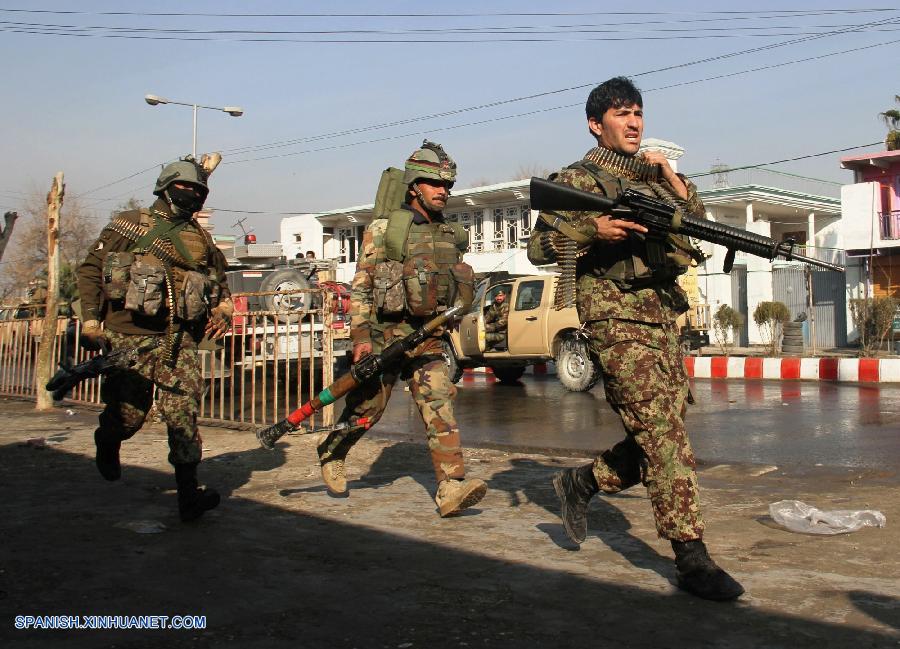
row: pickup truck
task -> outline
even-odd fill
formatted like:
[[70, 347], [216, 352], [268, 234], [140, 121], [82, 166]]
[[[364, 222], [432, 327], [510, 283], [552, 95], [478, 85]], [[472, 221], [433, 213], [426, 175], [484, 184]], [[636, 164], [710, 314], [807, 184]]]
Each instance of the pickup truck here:
[[[599, 363], [590, 351], [574, 306], [561, 310], [553, 309], [553, 298], [557, 275], [544, 275], [487, 277], [478, 284], [472, 308], [444, 338], [444, 354], [449, 366], [451, 379], [455, 382], [460, 379], [464, 368], [487, 366], [501, 383], [515, 382], [523, 375], [527, 366], [553, 360], [556, 364], [557, 376], [566, 389], [577, 392], [590, 390], [598, 381], [601, 375]], [[507, 345], [505, 349], [486, 349], [484, 312], [501, 288], [505, 290], [510, 306], [507, 333]]]

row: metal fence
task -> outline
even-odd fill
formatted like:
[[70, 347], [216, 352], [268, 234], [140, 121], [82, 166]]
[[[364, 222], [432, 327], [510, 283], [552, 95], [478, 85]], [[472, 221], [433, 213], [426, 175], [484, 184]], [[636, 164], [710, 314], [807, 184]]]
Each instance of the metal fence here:
[[[200, 400], [200, 417], [209, 420], [255, 426], [269, 425], [282, 419], [333, 381], [336, 339], [344, 337], [331, 325], [332, 293], [319, 289], [301, 289], [283, 294], [304, 293], [311, 294], [306, 303], [314, 306], [301, 312], [235, 311], [231, 329], [215, 346], [202, 344], [200, 354], [205, 387]], [[0, 395], [36, 398], [35, 372], [38, 348], [43, 320], [34, 318], [0, 322]], [[80, 322], [60, 317], [54, 342], [53, 359], [55, 366], [63, 362], [73, 364], [88, 360], [95, 353], [86, 351], [80, 344]], [[77, 403], [100, 404], [100, 388], [103, 377], [84, 381], [73, 389], [66, 399]], [[327, 425], [333, 423], [333, 406], [329, 406], [310, 420], [310, 426]], [[241, 304], [240, 297], [271, 295], [272, 293], [234, 293], [235, 302]]]

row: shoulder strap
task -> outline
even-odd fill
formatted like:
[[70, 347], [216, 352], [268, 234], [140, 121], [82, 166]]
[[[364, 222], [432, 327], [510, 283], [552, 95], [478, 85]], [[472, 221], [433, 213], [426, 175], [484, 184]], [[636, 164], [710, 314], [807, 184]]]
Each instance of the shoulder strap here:
[[569, 169], [580, 169], [588, 173], [603, 190], [606, 195], [613, 198], [622, 193], [624, 189], [620, 178], [610, 174], [604, 175], [600, 167], [591, 161], [583, 159], [568, 166]]
[[394, 261], [400, 261], [404, 260], [406, 243], [413, 219], [411, 211], [400, 209], [390, 212], [386, 229], [384, 233], [384, 243], [386, 254], [386, 259]]

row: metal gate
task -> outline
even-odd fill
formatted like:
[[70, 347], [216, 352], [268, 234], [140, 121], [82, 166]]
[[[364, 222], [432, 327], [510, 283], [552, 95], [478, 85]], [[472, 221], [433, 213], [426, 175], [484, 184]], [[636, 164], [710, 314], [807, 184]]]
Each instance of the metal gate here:
[[826, 270], [810, 269], [813, 301], [810, 314], [806, 268], [802, 266], [787, 266], [773, 269], [772, 275], [774, 300], [784, 303], [790, 311], [792, 319], [801, 313], [807, 313], [807, 323], [804, 328], [807, 344], [810, 344], [811, 331], [815, 331], [815, 349], [824, 349], [847, 346], [846, 302], [845, 279], [844, 274]]
[[[215, 350], [200, 351], [205, 388], [200, 401], [200, 418], [242, 424], [249, 427], [272, 424], [283, 418], [333, 380], [335, 337], [331, 319], [332, 294], [321, 289], [297, 289], [283, 294], [307, 293], [312, 296], [311, 303], [319, 306], [300, 313], [237, 310], [230, 330]], [[0, 321], [0, 394], [34, 398], [36, 394], [35, 375], [41, 320]], [[53, 352], [53, 362], [79, 363], [94, 355], [81, 347], [79, 322], [60, 319]], [[100, 385], [103, 377], [83, 381], [67, 396], [70, 401], [100, 405]], [[334, 419], [333, 406], [328, 406], [310, 420], [310, 425], [329, 425]], [[263, 295], [234, 293], [236, 302], [244, 295]]]
[[732, 308], [741, 313], [744, 317], [744, 321], [738, 332], [737, 340], [735, 342], [737, 346], [744, 347], [749, 346], [749, 323], [751, 319], [748, 309], [747, 291], [747, 270], [746, 266], [735, 265], [732, 270], [731, 274], [732, 290]]

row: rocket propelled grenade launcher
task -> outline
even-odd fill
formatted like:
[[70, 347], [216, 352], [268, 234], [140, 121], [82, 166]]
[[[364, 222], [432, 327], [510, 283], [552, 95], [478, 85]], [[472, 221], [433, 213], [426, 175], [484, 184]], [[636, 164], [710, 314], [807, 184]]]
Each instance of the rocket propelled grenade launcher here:
[[462, 311], [462, 306], [455, 306], [448, 309], [405, 337], [395, 340], [379, 354], [369, 354], [353, 365], [350, 370], [324, 389], [315, 397], [288, 415], [288, 417], [265, 429], [258, 429], [256, 435], [261, 446], [272, 451], [276, 442], [284, 435], [298, 428], [302, 422], [327, 405], [333, 403], [361, 384], [398, 365], [409, 351], [413, 350], [438, 329], [454, 319]]
[[777, 257], [797, 261], [843, 273], [844, 267], [793, 252], [795, 242], [791, 240], [778, 242], [771, 238], [751, 232], [678, 212], [674, 207], [664, 202], [628, 188], [616, 200], [532, 176], [530, 184], [530, 200], [532, 209], [544, 211], [594, 211], [611, 214], [616, 218], [630, 221], [644, 225], [652, 236], [665, 236], [672, 233], [724, 246], [728, 249], [725, 260], [724, 272], [731, 272], [736, 250], [771, 260]]

